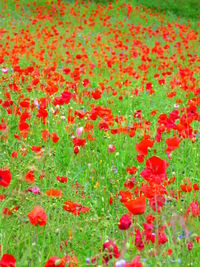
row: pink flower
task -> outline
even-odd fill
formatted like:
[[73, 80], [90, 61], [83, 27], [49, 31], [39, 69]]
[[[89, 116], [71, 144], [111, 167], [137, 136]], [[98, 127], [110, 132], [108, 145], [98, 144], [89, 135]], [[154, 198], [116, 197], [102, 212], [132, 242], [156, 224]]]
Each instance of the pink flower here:
[[80, 137], [84, 129], [83, 127], [80, 127], [76, 129], [76, 133], [78, 137], [79, 136]]
[[108, 146], [108, 151], [109, 153], [113, 153], [115, 150], [115, 146], [111, 144]]
[[36, 187], [31, 187], [27, 188], [28, 193], [29, 192], [32, 192], [34, 194], [40, 194], [40, 188]]
[[5, 74], [8, 73], [9, 68], [8, 70], [8, 68], [3, 68], [2, 67], [1, 72]]

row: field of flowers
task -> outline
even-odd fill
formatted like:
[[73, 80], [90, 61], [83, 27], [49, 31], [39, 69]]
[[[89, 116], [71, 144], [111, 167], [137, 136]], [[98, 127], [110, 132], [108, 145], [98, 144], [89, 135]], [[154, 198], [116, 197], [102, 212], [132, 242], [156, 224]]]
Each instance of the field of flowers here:
[[59, 0], [55, 1], [12, 1], [0, 0], [0, 194], [1, 215], [0, 220], [0, 267], [40, 267], [113, 266], [117, 267], [166, 266], [199, 266], [200, 256], [200, 198], [199, 189], [200, 161], [199, 157], [200, 137], [200, 29], [198, 20], [187, 20], [183, 18], [171, 17], [136, 5], [134, 1], [130, 4], [122, 0], [118, 0], [111, 3], [95, 3]]

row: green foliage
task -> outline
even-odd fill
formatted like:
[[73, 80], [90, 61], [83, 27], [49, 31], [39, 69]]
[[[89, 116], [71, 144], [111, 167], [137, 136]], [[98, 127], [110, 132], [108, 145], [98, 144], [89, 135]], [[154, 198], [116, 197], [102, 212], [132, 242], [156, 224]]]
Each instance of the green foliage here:
[[166, 1], [160, 0], [136, 0], [137, 4], [141, 4], [148, 7], [148, 8], [152, 8], [156, 10], [164, 11], [167, 13], [173, 13], [178, 16], [182, 17], [191, 18], [199, 18], [200, 14], [200, 1], [198, 0], [164, 0]]

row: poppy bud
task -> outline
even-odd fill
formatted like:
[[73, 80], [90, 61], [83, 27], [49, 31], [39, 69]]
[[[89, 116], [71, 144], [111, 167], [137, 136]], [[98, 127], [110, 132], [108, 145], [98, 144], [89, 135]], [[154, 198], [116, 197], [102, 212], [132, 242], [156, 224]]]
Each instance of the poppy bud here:
[[77, 154], [79, 153], [79, 147], [77, 145], [74, 149], [74, 153]]
[[192, 250], [193, 246], [193, 243], [191, 242], [189, 242], [187, 246], [188, 248], [188, 250]]
[[125, 230], [129, 229], [130, 225], [131, 225], [131, 221], [129, 216], [130, 215], [127, 214], [123, 215], [120, 219], [120, 220], [118, 224], [119, 229], [121, 230]]

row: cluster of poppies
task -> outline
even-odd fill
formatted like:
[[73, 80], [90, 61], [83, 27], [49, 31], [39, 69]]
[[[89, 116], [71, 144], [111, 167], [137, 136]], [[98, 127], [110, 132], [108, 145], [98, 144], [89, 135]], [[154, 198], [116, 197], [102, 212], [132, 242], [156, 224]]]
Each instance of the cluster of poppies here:
[[[59, 249], [62, 255], [44, 255], [43, 267], [73, 267], [87, 265], [97, 266], [100, 264], [118, 267], [143, 267], [142, 254], [146, 248], [149, 256], [174, 256], [172, 246], [176, 246], [176, 224], [179, 223], [184, 234], [185, 246], [190, 252], [199, 246], [200, 234], [187, 225], [197, 223], [200, 213], [199, 190], [199, 167], [197, 150], [199, 139], [200, 106], [199, 69], [200, 58], [197, 47], [200, 39], [200, 32], [188, 24], [170, 21], [163, 15], [120, 1], [103, 5], [76, 1], [72, 3], [58, 0], [41, 6], [37, 1], [27, 3], [26, 8], [18, 1], [14, 1], [14, 9], [20, 18], [20, 22], [8, 14], [9, 10], [7, 1], [3, 1], [2, 13], [0, 21], [8, 20], [9, 30], [5, 27], [0, 28], [0, 79], [1, 83], [0, 106], [0, 145], [2, 157], [0, 169], [0, 180], [3, 223], [17, 214], [20, 226], [25, 220], [31, 228], [47, 231], [46, 227], [51, 224], [50, 215], [52, 207], [47, 210], [44, 203], [47, 198], [52, 200], [66, 214], [72, 218], [72, 229], [74, 217], [80, 221], [93, 215], [93, 199], [107, 190], [108, 202], [102, 216], [113, 209], [117, 210], [117, 219], [116, 230], [123, 238], [113, 237], [91, 245], [90, 257], [85, 260], [84, 256], [76, 254], [76, 250], [70, 250], [70, 254], [64, 254], [63, 247], [69, 245], [66, 239]], [[87, 182], [95, 192], [92, 197], [87, 193], [81, 179], [71, 178], [69, 161], [73, 162], [72, 166], [84, 165], [87, 160], [94, 161], [95, 169], [98, 165], [99, 155], [113, 162], [112, 175], [119, 173], [122, 177], [115, 187], [102, 186], [102, 191], [97, 190], [104, 178], [99, 182], [96, 169], [89, 170], [93, 176]], [[20, 260], [7, 242], [0, 249], [1, 254], [0, 267], [15, 267]], [[45, 201], [33, 206], [24, 215], [22, 203], [13, 201], [14, 195], [22, 193]], [[174, 172], [174, 160], [178, 161], [181, 157], [185, 157], [185, 169], [181, 172]], [[170, 212], [170, 202], [185, 203], [177, 213]], [[66, 198], [68, 183], [73, 184], [72, 189], [77, 199]], [[194, 159], [190, 162], [188, 154], [181, 154], [185, 145], [195, 149], [189, 152]], [[54, 163], [54, 178], [48, 176], [49, 166]], [[127, 142], [132, 148], [132, 152], [122, 149], [123, 145], [129, 149]], [[129, 243], [135, 248], [136, 254], [132, 255]], [[193, 170], [191, 178], [187, 173], [188, 166]], [[100, 168], [107, 168], [106, 159]], [[195, 232], [195, 236], [190, 237], [190, 230]], [[96, 184], [92, 185], [95, 174]], [[117, 161], [121, 154], [126, 155]], [[172, 240], [168, 235], [171, 230]], [[161, 219], [164, 213], [166, 220]], [[148, 252], [151, 244], [153, 249]]]

